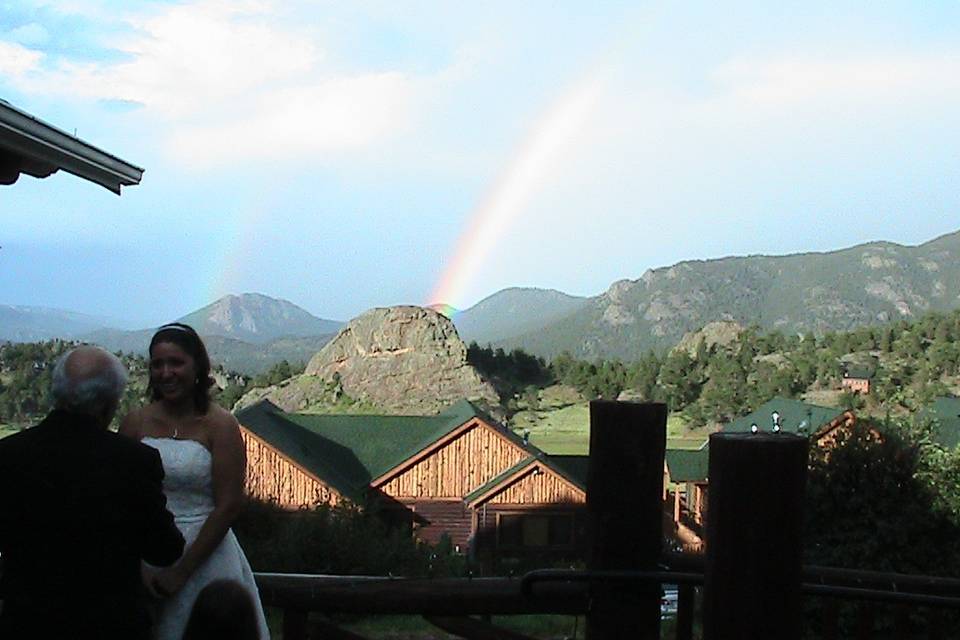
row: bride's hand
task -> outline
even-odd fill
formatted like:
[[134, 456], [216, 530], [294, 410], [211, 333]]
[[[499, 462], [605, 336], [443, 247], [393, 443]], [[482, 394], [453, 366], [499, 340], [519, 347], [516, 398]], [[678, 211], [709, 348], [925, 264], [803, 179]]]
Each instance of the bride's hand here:
[[159, 597], [166, 598], [174, 595], [183, 587], [186, 582], [187, 578], [176, 566], [157, 571], [151, 576], [149, 589]]

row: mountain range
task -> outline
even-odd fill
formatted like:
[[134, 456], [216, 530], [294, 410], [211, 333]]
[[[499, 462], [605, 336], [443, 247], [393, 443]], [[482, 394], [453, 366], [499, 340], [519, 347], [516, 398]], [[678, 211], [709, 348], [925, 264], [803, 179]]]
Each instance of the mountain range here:
[[[279, 361], [306, 362], [334, 336], [342, 323], [316, 317], [291, 302], [253, 293], [228, 295], [179, 319], [195, 328], [203, 337], [212, 359], [226, 369], [248, 374], [260, 373]], [[62, 338], [95, 343], [111, 350], [145, 355], [154, 328], [131, 331], [111, 328], [101, 319], [56, 309], [0, 305], [0, 340], [23, 342]]]
[[[450, 313], [461, 338], [508, 349], [519, 348], [548, 359], [564, 351], [585, 359], [610, 358], [634, 360], [650, 349], [661, 351], [673, 347], [684, 335], [714, 321], [729, 321], [789, 333], [838, 331], [916, 317], [930, 311], [945, 311], [960, 307], [960, 231], [913, 247], [877, 241], [830, 252], [783, 255], [758, 255], [689, 261], [647, 271], [639, 279], [615, 281], [603, 294], [584, 298], [549, 289], [507, 288], [463, 311]], [[250, 293], [224, 297], [181, 318], [203, 334], [214, 359], [228, 368], [250, 374], [262, 371], [281, 359], [306, 362], [343, 326], [339, 322], [318, 318], [290, 302]], [[106, 328], [98, 319], [68, 311], [0, 305], [0, 340], [23, 341], [64, 338], [92, 341], [115, 350], [143, 353], [153, 329], [128, 331]]]
[[74, 338], [103, 327], [110, 322], [105, 319], [66, 310], [42, 307], [0, 304], [0, 341], [21, 342], [42, 341], [54, 338]]
[[549, 299], [543, 292], [510, 290], [494, 295], [455, 318], [456, 325], [467, 327], [465, 339], [472, 339], [474, 309], [483, 305], [483, 316], [498, 317], [498, 326], [525, 326], [525, 332], [487, 332], [486, 342], [506, 349], [518, 347], [547, 359], [565, 350], [584, 359], [613, 358], [635, 360], [648, 350], [664, 350], [676, 344], [685, 333], [696, 330], [713, 321], [730, 321], [788, 333], [839, 331], [916, 317], [930, 311], [945, 311], [960, 307], [960, 232], [952, 233], [914, 247], [885, 242], [871, 242], [832, 252], [769, 256], [762, 255], [681, 262], [672, 266], [647, 271], [639, 279], [616, 281], [602, 294], [573, 305], [561, 296], [551, 298], [561, 302], [550, 308], [517, 300], [525, 295], [539, 303]]

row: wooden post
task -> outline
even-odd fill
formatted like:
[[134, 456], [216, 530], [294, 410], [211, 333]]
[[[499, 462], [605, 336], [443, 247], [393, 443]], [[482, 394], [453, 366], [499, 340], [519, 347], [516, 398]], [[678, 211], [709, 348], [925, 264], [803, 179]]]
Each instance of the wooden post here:
[[[597, 400], [590, 403], [590, 460], [587, 481], [587, 522], [590, 540], [587, 562], [589, 570], [631, 571], [655, 570], [662, 548], [662, 504], [661, 500], [666, 439], [666, 405], [658, 403], [645, 404]], [[619, 638], [658, 640], [660, 636], [660, 584], [629, 586], [599, 582], [593, 586], [591, 594], [592, 607], [587, 616], [585, 637], [589, 640], [605, 640]]]
[[801, 564], [803, 509], [808, 450], [807, 438], [790, 434], [719, 433], [711, 435], [709, 445], [710, 512], [706, 520], [706, 551], [704, 605], [704, 640], [769, 640], [799, 640], [801, 627]]

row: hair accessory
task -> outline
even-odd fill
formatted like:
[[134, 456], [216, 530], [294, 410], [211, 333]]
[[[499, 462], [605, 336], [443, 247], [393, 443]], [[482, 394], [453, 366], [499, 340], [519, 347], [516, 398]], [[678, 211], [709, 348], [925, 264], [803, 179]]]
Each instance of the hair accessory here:
[[191, 334], [195, 334], [195, 331], [183, 325], [176, 323], [172, 323], [161, 326], [157, 330], [157, 332], [168, 330], [176, 330]]

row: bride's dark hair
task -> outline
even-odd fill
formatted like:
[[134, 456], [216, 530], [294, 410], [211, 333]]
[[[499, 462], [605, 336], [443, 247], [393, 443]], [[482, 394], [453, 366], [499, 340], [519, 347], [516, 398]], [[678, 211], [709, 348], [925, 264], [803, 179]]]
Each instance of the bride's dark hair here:
[[[154, 348], [157, 344], [166, 342], [177, 345], [193, 358], [197, 373], [193, 394], [194, 403], [196, 408], [202, 415], [208, 411], [210, 401], [209, 390], [216, 383], [210, 375], [211, 367], [210, 358], [203, 342], [195, 330], [187, 324], [176, 322], [164, 325], [159, 328], [150, 341], [149, 350], [150, 357], [152, 357]], [[162, 395], [159, 389], [155, 387], [151, 376], [146, 390], [153, 400], [160, 400]]]

